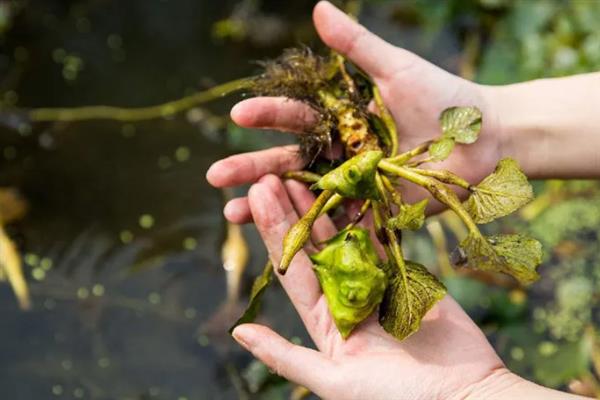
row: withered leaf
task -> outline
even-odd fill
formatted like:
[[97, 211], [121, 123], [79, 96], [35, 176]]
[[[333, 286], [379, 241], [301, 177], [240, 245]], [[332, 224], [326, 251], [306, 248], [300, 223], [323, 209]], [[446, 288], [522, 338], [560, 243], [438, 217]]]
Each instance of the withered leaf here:
[[526, 177], [515, 160], [507, 158], [500, 161], [493, 173], [476, 186], [472, 188], [472, 194], [465, 203], [465, 207], [476, 223], [486, 223], [510, 214], [529, 202], [533, 199], [533, 190]]
[[375, 176], [378, 163], [383, 157], [383, 152], [379, 151], [367, 151], [357, 155], [345, 162], [337, 168], [329, 172], [313, 185], [313, 188], [328, 190], [332, 190], [346, 198], [363, 199], [378, 199], [378, 194], [375, 182]]
[[402, 340], [418, 330], [424, 316], [435, 304], [445, 296], [446, 290], [444, 285], [422, 265], [406, 260], [406, 280], [399, 270], [391, 279], [379, 310], [379, 321], [383, 328], [398, 339]]
[[428, 199], [425, 199], [417, 203], [408, 205], [407, 203], [400, 208], [398, 215], [388, 220], [387, 224], [388, 228], [392, 229], [401, 230], [405, 229], [412, 230], [418, 230], [423, 226], [425, 219], [425, 211], [428, 203]]
[[452, 107], [443, 111], [440, 117], [440, 122], [443, 134], [444, 137], [451, 138], [459, 143], [468, 144], [474, 143], [477, 139], [482, 125], [482, 113], [477, 107]]
[[260, 276], [257, 276], [253, 284], [250, 295], [248, 305], [241, 317], [239, 318], [229, 330], [229, 334], [239, 325], [253, 322], [256, 318], [260, 310], [262, 302], [262, 298], [266, 290], [273, 280], [273, 264], [269, 260], [265, 266]]
[[523, 284], [530, 284], [539, 278], [536, 268], [542, 262], [542, 245], [536, 240], [521, 234], [495, 235], [487, 237], [470, 233], [460, 244], [453, 255], [460, 255], [453, 260], [458, 266], [465, 265], [475, 269], [496, 272], [501, 272], [511, 275]]
[[343, 231], [327, 242], [327, 246], [320, 252], [311, 256], [316, 274], [327, 301], [330, 312], [337, 327], [343, 338], [347, 338], [355, 327], [372, 313], [382, 300], [387, 284], [387, 277], [384, 271], [378, 267], [380, 261], [366, 229], [354, 228]]
[[429, 153], [431, 160], [436, 162], [445, 160], [450, 155], [453, 150], [455, 146], [455, 140], [452, 138], [446, 137], [442, 137], [435, 141], [430, 145], [429, 149]]

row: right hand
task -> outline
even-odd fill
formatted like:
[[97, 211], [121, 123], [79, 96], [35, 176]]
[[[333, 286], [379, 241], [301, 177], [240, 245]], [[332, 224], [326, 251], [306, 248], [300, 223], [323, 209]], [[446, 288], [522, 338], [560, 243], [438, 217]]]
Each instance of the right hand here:
[[[438, 116], [445, 108], [453, 106], [477, 106], [483, 113], [483, 128], [478, 141], [474, 144], [466, 146], [459, 145], [447, 161], [436, 164], [436, 168], [447, 169], [460, 175], [472, 183], [477, 183], [491, 171], [502, 156], [502, 140], [496, 116], [487, 101], [487, 88], [448, 73], [407, 50], [393, 46], [370, 32], [329, 3], [322, 0], [314, 9], [314, 23], [321, 38], [328, 46], [342, 54], [369, 74], [380, 88], [383, 99], [393, 116], [398, 127], [400, 151], [406, 151], [425, 141], [440, 136]], [[207, 172], [207, 179], [215, 187], [230, 187], [253, 183], [266, 174], [280, 175], [286, 171], [302, 169], [305, 164], [295, 150], [295, 146], [284, 146], [261, 151], [235, 155], [215, 163]], [[239, 102], [232, 110], [231, 117], [241, 127], [272, 129], [300, 134], [308, 129], [315, 120], [312, 110], [304, 104], [284, 98], [258, 97]], [[226, 206], [224, 212], [227, 219], [234, 223], [244, 223], [252, 221], [247, 198], [232, 199]], [[409, 202], [424, 197], [424, 191], [407, 184], [405, 197]]]

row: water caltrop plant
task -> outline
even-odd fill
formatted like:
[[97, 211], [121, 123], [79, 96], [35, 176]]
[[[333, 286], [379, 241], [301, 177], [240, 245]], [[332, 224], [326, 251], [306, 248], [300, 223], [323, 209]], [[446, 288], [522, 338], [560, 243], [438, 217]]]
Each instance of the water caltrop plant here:
[[[542, 253], [540, 242], [521, 234], [483, 236], [478, 226], [514, 212], [534, 198], [532, 188], [515, 160], [508, 158], [501, 160], [493, 173], [475, 186], [451, 171], [428, 169], [423, 166], [447, 159], [457, 145], [468, 145], [477, 141], [482, 125], [482, 113], [475, 107], [450, 107], [439, 115], [439, 136], [400, 154], [396, 125], [372, 80], [340, 55], [318, 56], [306, 48], [287, 50], [279, 59], [263, 63], [264, 71], [248, 85], [252, 94], [259, 96], [283, 96], [303, 102], [314, 110], [319, 119], [314, 128], [300, 136], [300, 150], [306, 161], [306, 171], [289, 171], [283, 177], [308, 183], [318, 195], [310, 210], [289, 230], [284, 239], [282, 259], [275, 269], [285, 275], [295, 256], [310, 238], [312, 226], [318, 217], [344, 207], [346, 198], [362, 201], [361, 210], [347, 226], [322, 245], [321, 250], [310, 257], [334, 321], [343, 338], [348, 338], [356, 327], [374, 312], [378, 311], [380, 325], [400, 341], [418, 330], [423, 316], [447, 293], [444, 285], [421, 264], [405, 259], [402, 248], [402, 230], [419, 230], [424, 224], [428, 199], [412, 204], [406, 202], [398, 188], [404, 180], [422, 187], [435, 199], [457, 214], [469, 233], [452, 254], [452, 263], [457, 266], [509, 274], [525, 285], [539, 279], [535, 268], [541, 263]], [[262, 295], [272, 279], [273, 265], [267, 263], [263, 272], [254, 283], [248, 308], [237, 324], [253, 321], [258, 311]], [[370, 212], [373, 218], [376, 239], [386, 255], [383, 259], [378, 252], [368, 230], [357, 227], [363, 216]], [[331, 161], [323, 156], [336, 140], [342, 144], [343, 152], [339, 159]], [[465, 189], [470, 194], [465, 202], [460, 200], [453, 187]], [[370, 104], [375, 104], [376, 112], [371, 112]]]

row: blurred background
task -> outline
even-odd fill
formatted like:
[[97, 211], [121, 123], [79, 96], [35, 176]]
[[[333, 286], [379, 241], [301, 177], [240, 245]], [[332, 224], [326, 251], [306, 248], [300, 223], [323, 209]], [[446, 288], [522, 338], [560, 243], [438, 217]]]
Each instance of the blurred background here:
[[[33, 123], [13, 111], [41, 107], [67, 107], [100, 104], [131, 107], [161, 104], [260, 71], [255, 61], [276, 57], [284, 48], [304, 44], [322, 50], [309, 19], [314, 1], [238, 0], [1, 0], [0, 11], [0, 223], [0, 397], [19, 399], [301, 399], [303, 392], [272, 375], [230, 340], [227, 330], [242, 308], [253, 276], [259, 273], [267, 256], [253, 227], [228, 227], [221, 215], [224, 197], [232, 196], [210, 188], [203, 177], [209, 165], [223, 156], [292, 141], [286, 135], [241, 130], [230, 123], [227, 111], [241, 95], [228, 96], [170, 117], [132, 123], [113, 121]], [[511, 369], [540, 384], [600, 397], [600, 345], [596, 329], [600, 321], [600, 189], [595, 181], [551, 181], [534, 183], [538, 198], [517, 215], [489, 225], [490, 232], [527, 231], [542, 241], [546, 252], [540, 280], [526, 291], [503, 277], [457, 273], [448, 266], [447, 253], [464, 233], [451, 215], [429, 218], [426, 229], [405, 239], [409, 258], [418, 258], [443, 278], [450, 292], [479, 324]], [[500, 84], [600, 70], [600, 0], [364, 0], [359, 20], [386, 40], [409, 49], [452, 72], [483, 83]], [[295, 341], [311, 344], [282, 290], [275, 284], [266, 297], [261, 320]], [[239, 256], [230, 271], [224, 271], [221, 250], [226, 242], [225, 258], [249, 252], [248, 261]]]

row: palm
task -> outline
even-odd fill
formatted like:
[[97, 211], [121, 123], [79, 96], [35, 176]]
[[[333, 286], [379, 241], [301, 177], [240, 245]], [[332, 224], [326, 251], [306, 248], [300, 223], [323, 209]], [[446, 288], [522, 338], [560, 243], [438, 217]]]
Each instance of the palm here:
[[[418, 332], [401, 342], [385, 332], [378, 323], [375, 315], [358, 326], [347, 340], [343, 340], [334, 323], [314, 273], [307, 252], [315, 251], [317, 244], [335, 233], [336, 228], [328, 216], [323, 216], [314, 224], [312, 241], [307, 248], [296, 255], [286, 275], [278, 278], [296, 308], [320, 353], [316, 353], [304, 348], [281, 344], [282, 339], [266, 327], [252, 326], [261, 333], [262, 349], [253, 349], [254, 353], [279, 373], [294, 381], [306, 384], [323, 398], [350, 399], [389, 399], [389, 392], [406, 393], [405, 399], [415, 399], [448, 398], [481, 380], [503, 365], [479, 329], [450, 297], [446, 297], [426, 315]], [[274, 264], [280, 263], [282, 237], [314, 201], [314, 196], [304, 185], [293, 181], [282, 182], [277, 176], [267, 175], [250, 188], [248, 200], [251, 213]], [[283, 364], [271, 354], [278, 344], [287, 347], [279, 357], [291, 360], [291, 365]]]
[[[480, 86], [450, 74], [402, 49], [394, 48], [392, 59], [401, 60], [395, 68], [384, 70], [385, 74], [375, 80], [381, 88], [383, 98], [398, 125], [400, 149], [404, 151], [408, 150], [427, 140], [440, 136], [438, 116], [444, 109], [454, 106], [476, 106], [482, 110], [484, 117], [483, 130], [479, 140], [475, 144], [467, 146], [459, 146], [448, 160], [436, 166], [436, 168], [446, 168], [463, 176], [468, 180], [477, 182], [487, 175], [500, 158], [499, 137], [499, 128], [492, 110], [487, 110], [487, 105]], [[471, 167], [477, 164], [477, 168]]]

